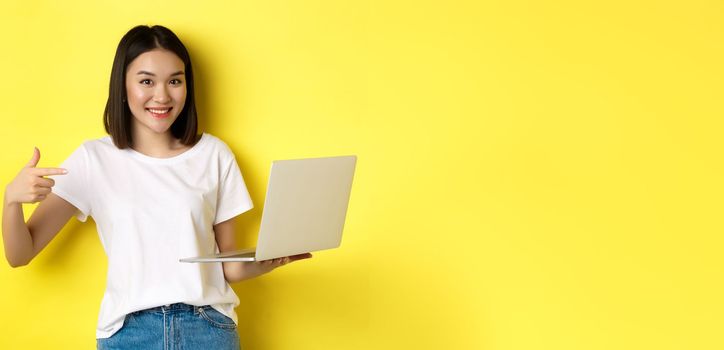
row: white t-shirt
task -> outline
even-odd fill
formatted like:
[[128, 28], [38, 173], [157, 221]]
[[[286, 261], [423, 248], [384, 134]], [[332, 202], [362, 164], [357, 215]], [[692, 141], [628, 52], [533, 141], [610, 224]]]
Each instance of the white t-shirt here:
[[67, 175], [49, 176], [55, 180], [52, 192], [74, 205], [78, 210], [75, 217], [84, 223], [88, 215], [92, 216], [108, 259], [107, 286], [101, 303], [96, 338], [108, 338], [122, 327], [126, 314], [143, 309], [181, 302], [197, 306], [210, 305], [239, 324], [234, 308], [239, 305], [239, 299], [224, 277], [221, 263], [181, 263], [180, 258], [219, 252], [212, 226], [241, 214], [254, 207], [233, 153], [223, 141], [207, 133], [203, 133], [201, 139], [189, 150], [170, 158], [153, 158], [129, 148], [121, 150], [114, 145], [110, 136], [84, 142], [60, 166], [69, 170]]

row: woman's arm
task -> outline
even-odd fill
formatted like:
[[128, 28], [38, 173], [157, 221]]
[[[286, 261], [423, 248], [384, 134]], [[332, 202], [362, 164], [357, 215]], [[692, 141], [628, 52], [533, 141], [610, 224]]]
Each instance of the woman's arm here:
[[[36, 147], [33, 157], [28, 164], [24, 166], [12, 182], [6, 186], [4, 195], [2, 219], [2, 234], [6, 259], [12, 267], [27, 265], [53, 238], [72, 217], [76, 209], [73, 205], [51, 192], [54, 185], [54, 180], [43, 176], [65, 174], [64, 169], [52, 168], [35, 168], [41, 155]], [[22, 203], [36, 203], [40, 202], [26, 224], [22, 207]]]
[[[309, 258], [311, 258], [311, 254], [307, 253], [289, 257], [285, 257], [258, 262], [222, 262], [225, 279], [230, 283], [237, 282], [255, 277], [269, 272], [278, 267], [293, 261]], [[218, 247], [221, 252], [237, 250], [234, 232], [234, 218], [233, 218], [213, 226]]]
[[11, 267], [17, 267], [25, 265], [30, 261], [33, 249], [33, 244], [31, 235], [26, 225], [23, 213], [22, 204], [15, 202], [10, 202], [5, 195], [3, 206], [2, 227], [3, 239], [5, 254], [7, 260]]
[[45, 248], [48, 244], [74, 215], [76, 208], [71, 204], [51, 192], [46, 199], [40, 202], [26, 224], [21, 203], [12, 202], [5, 198], [2, 219], [2, 229], [5, 252], [7, 260], [12, 267], [17, 267], [26, 265]]

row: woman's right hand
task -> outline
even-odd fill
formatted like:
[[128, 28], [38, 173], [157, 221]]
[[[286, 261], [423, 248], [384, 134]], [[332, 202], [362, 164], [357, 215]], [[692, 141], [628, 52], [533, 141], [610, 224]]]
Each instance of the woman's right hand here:
[[14, 203], [35, 203], [44, 200], [50, 192], [55, 183], [53, 179], [46, 178], [43, 176], [54, 175], [62, 175], [67, 174], [67, 170], [60, 168], [36, 168], [40, 158], [40, 153], [36, 146], [32, 158], [20, 171], [12, 181], [6, 186], [5, 195], [5, 201], [7, 204]]

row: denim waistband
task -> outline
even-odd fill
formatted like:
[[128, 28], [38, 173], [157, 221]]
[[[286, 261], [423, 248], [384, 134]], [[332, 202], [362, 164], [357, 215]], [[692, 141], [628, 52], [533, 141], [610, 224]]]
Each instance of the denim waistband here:
[[163, 313], [167, 313], [187, 311], [193, 311], [199, 308], [205, 308], [208, 306], [196, 306], [188, 304], [182, 303], [176, 303], [172, 304], [169, 304], [152, 308], [136, 311], [139, 312], [148, 312]]

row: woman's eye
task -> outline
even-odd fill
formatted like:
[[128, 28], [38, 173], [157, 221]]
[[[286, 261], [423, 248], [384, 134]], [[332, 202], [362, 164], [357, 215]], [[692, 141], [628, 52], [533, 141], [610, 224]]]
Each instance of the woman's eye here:
[[143, 80], [139, 83], [146, 85], [148, 83], [150, 83], [150, 79], [145, 79]]
[[178, 79], [173, 79], [171, 82], [173, 83], [171, 84], [178, 85], [182, 83], [182, 81]]

